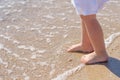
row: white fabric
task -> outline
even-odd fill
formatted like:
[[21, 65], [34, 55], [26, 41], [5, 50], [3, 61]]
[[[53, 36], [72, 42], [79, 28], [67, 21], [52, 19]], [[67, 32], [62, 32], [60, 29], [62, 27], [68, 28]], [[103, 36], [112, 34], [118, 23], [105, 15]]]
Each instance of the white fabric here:
[[98, 10], [102, 8], [103, 4], [107, 1], [109, 0], [72, 0], [72, 3], [76, 10], [79, 15], [86, 15], [95, 14], [99, 11]]

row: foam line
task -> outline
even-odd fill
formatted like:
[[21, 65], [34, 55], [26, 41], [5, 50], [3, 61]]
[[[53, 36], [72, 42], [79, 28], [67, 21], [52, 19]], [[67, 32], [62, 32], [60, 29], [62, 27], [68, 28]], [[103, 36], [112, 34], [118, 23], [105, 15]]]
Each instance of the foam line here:
[[[21, 45], [19, 41], [13, 39], [9, 36], [6, 36], [1, 34], [0, 37], [7, 40], [12, 42], [14, 44], [18, 44], [18, 48], [20, 49], [24, 49], [32, 51], [35, 51], [39, 53], [45, 53], [47, 51], [43, 49], [44, 50], [40, 50], [32, 46], [27, 45], [29, 46], [23, 45]], [[6, 48], [3, 48], [9, 53], [11, 53], [11, 51]], [[0, 45], [0, 49], [3, 47], [1, 43]]]
[[5, 39], [9, 41], [13, 41], [11, 42], [14, 43], [19, 44], [20, 42], [11, 38], [10, 36], [6, 36], [1, 34], [0, 37]]
[[[66, 80], [68, 76], [70, 76], [77, 71], [80, 71], [85, 65], [86, 64], [81, 64], [76, 67], [70, 70], [66, 71], [62, 74], [59, 75], [55, 78], [54, 78], [50, 80]], [[105, 43], [107, 49], [114, 40], [116, 38], [119, 36], [120, 36], [120, 32], [116, 32], [118, 33], [115, 33], [110, 36], [106, 39], [105, 38]]]
[[50, 80], [66, 80], [68, 76], [69, 76], [76, 72], [77, 71], [81, 70], [85, 65], [86, 64], [81, 64], [76, 67], [63, 73], [63, 74], [58, 75], [56, 78]]
[[118, 33], [115, 33], [110, 36], [106, 39], [105, 40], [105, 45], [107, 49], [114, 40], [116, 38], [119, 36], [120, 36], [120, 32], [116, 32]]

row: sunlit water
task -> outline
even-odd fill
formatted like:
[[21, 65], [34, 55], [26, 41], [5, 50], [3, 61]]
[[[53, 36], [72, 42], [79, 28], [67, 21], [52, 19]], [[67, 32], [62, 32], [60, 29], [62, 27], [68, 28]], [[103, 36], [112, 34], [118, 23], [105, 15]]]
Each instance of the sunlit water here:
[[[71, 6], [70, 0], [18, 0], [0, 0], [0, 80], [51, 80], [53, 79], [58, 80], [62, 78], [60, 78], [61, 74], [63, 77], [62, 79], [66, 79], [69, 75], [73, 74], [78, 67], [80, 69], [84, 66], [77, 66], [81, 63], [79, 62], [74, 63], [74, 57], [66, 52], [67, 47], [80, 41], [80, 28], [81, 30], [80, 24], [79, 17], [75, 12], [72, 5]], [[118, 0], [110, 0], [105, 6], [98, 14], [98, 18], [101, 23], [104, 33], [106, 41], [107, 48], [109, 44], [111, 44], [114, 38], [120, 35], [120, 26], [119, 28], [120, 22], [120, 11], [119, 13], [120, 1]], [[66, 75], [68, 71], [70, 74]], [[108, 37], [111, 36], [113, 37]]]

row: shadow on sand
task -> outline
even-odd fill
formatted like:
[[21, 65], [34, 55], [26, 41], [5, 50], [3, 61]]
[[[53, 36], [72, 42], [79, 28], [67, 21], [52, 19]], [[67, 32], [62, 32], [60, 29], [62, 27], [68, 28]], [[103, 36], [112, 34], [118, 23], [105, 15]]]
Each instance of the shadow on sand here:
[[110, 57], [108, 63], [104, 65], [110, 70], [110, 71], [118, 77], [120, 78], [120, 60], [116, 59], [117, 58]]
[[[120, 78], [120, 60], [116, 58], [110, 57], [109, 56], [109, 61], [106, 63], [102, 63], [100, 64], [98, 63], [100, 66], [101, 64], [108, 68], [110, 71], [118, 77]], [[79, 53], [78, 51], [77, 53]], [[82, 54], [84, 54], [83, 52]], [[93, 65], [94, 65], [94, 64], [93, 63]]]

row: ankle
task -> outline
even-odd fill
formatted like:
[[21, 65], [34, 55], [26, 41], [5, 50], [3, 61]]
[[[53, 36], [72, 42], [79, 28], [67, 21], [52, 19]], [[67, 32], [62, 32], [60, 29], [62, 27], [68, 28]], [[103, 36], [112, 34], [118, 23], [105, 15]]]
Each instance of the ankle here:
[[95, 50], [96, 55], [101, 56], [109, 57], [108, 56], [108, 55], [107, 51], [102, 51], [96, 52]]

